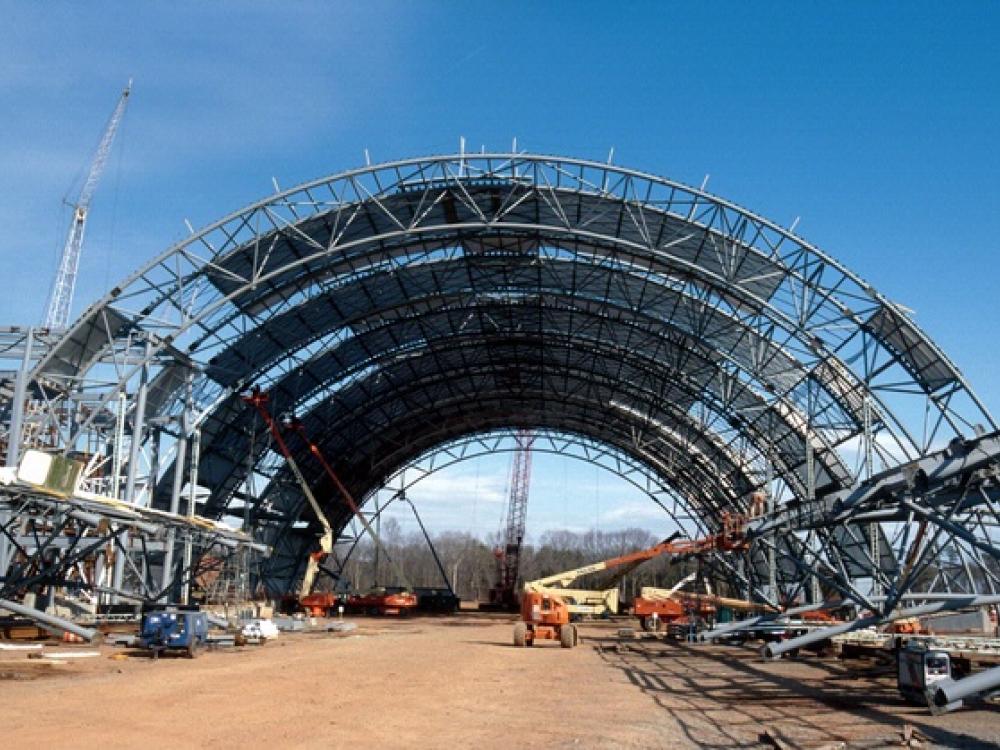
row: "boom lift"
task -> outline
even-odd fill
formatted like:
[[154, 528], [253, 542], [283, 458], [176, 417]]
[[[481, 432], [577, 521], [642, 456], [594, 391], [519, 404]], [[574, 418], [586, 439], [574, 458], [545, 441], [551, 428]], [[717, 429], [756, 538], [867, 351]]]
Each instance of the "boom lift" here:
[[633, 600], [633, 614], [639, 619], [640, 625], [644, 630], [656, 632], [663, 627], [670, 627], [680, 622], [689, 620], [692, 616], [703, 618], [713, 616], [719, 607], [725, 607], [731, 610], [745, 612], [764, 613], [777, 611], [768, 605], [710, 594], [702, 594], [678, 590], [689, 579], [686, 579], [670, 590], [653, 587], [643, 587], [640, 591], [640, 595]]
[[[268, 406], [268, 396], [255, 387], [250, 394], [243, 396], [243, 400], [258, 411], [287, 462], [323, 530], [319, 543], [319, 550], [310, 553], [306, 571], [298, 595], [298, 602], [312, 614], [327, 614], [340, 603], [334, 595], [327, 593], [312, 594], [312, 588], [322, 562], [332, 552], [334, 540], [333, 531], [300, 468], [294, 459]], [[398, 592], [374, 591], [364, 595], [364, 610], [385, 614], [399, 614], [416, 607], [417, 601], [416, 596], [409, 592], [410, 587], [401, 569], [393, 562], [400, 580], [404, 585], [404, 591]], [[309, 439], [300, 421], [292, 418], [287, 425], [297, 432], [345, 500], [347, 504], [376, 544], [381, 546], [381, 541], [361, 512], [353, 497], [328, 463], [316, 444]]]
[[646, 560], [641, 559], [628, 564], [623, 564], [613, 577], [607, 581], [604, 589], [573, 589], [568, 587], [572, 582], [581, 577], [604, 570], [605, 563], [596, 563], [561, 572], [524, 583], [523, 591], [534, 593], [545, 593], [557, 596], [565, 602], [570, 615], [600, 615], [617, 613], [619, 608], [618, 581]]
[[333, 530], [294, 458], [289, 450], [276, 421], [271, 416], [268, 406], [269, 399], [266, 393], [261, 392], [259, 388], [254, 388], [250, 395], [243, 396], [243, 400], [254, 407], [263, 419], [297, 481], [323, 530], [319, 542], [319, 550], [310, 553], [306, 570], [299, 591], [299, 600], [309, 595], [318, 572], [320, 563], [332, 552], [334, 539]]
[[[572, 599], [575, 590], [553, 588], [552, 585], [567, 586], [581, 576], [624, 566], [634, 567], [646, 561], [664, 554], [679, 556], [702, 554], [713, 551], [733, 551], [746, 549], [744, 534], [746, 519], [741, 515], [723, 514], [721, 531], [703, 538], [694, 540], [668, 540], [649, 548], [560, 573], [526, 584], [521, 599], [521, 620], [515, 625], [513, 639], [515, 646], [530, 646], [538, 639], [559, 640], [563, 648], [571, 648], [579, 642], [577, 630], [570, 620], [574, 607], [580, 607]], [[601, 592], [583, 592], [592, 594]]]
[[[320, 464], [366, 532], [390, 562], [402, 587], [401, 591], [389, 591], [383, 588], [363, 594], [355, 594], [347, 598], [347, 605], [350, 610], [382, 615], [402, 615], [415, 608], [418, 603], [418, 598], [411, 590], [409, 582], [402, 569], [391, 557], [383, 546], [379, 536], [361, 512], [360, 508], [353, 497], [315, 443], [309, 438], [301, 421], [294, 417], [286, 424], [297, 433]], [[313, 614], [332, 614], [332, 610], [338, 603], [335, 596], [327, 592], [322, 593], [310, 593], [299, 601]]]

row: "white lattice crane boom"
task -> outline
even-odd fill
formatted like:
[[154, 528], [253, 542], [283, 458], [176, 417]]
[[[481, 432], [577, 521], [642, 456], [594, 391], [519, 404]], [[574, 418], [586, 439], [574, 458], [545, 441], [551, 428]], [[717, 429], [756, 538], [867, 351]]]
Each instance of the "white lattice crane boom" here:
[[107, 125], [91, 164], [88, 174], [74, 207], [71, 224], [49, 299], [44, 326], [51, 329], [60, 329], [67, 327], [79, 265], [86, 223], [90, 205], [98, 183], [103, 172], [118, 128], [122, 119], [130, 93], [132, 83], [131, 78], [122, 93]]

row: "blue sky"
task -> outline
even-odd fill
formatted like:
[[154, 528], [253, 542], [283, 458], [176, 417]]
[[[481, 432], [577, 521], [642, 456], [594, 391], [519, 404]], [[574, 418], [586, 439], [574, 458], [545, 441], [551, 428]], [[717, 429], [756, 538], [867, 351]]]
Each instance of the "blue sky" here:
[[[613, 145], [616, 162], [698, 185], [710, 173], [709, 189], [784, 224], [801, 217], [796, 231], [841, 260], [892, 298], [916, 310], [916, 319], [955, 360], [994, 414], [1000, 412], [1000, 378], [993, 334], [1000, 326], [997, 218], [1000, 214], [1000, 5], [992, 2], [919, 3], [427, 3], [0, 3], [4, 21], [0, 29], [0, 256], [8, 288], [0, 298], [0, 324], [38, 322], [70, 215], [61, 200], [84, 170], [122, 85], [134, 76], [134, 98], [91, 214], [75, 312], [145, 260], [186, 234], [184, 219], [201, 226], [272, 191], [272, 176], [283, 187], [359, 164], [367, 147], [375, 160], [453, 151], [464, 134], [471, 148], [507, 149], [515, 136], [523, 149], [604, 159]], [[549, 490], [538, 507], [557, 509], [559, 490]], [[566, 523], [590, 525], [590, 510]]]

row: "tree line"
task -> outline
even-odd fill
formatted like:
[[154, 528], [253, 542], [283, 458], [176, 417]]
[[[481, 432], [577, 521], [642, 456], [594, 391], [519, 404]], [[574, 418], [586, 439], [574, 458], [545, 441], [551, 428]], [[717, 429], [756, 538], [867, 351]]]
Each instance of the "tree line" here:
[[[447, 531], [430, 537], [440, 565], [435, 560], [431, 547], [420, 532], [404, 533], [394, 518], [382, 522], [380, 550], [367, 537], [359, 541], [347, 560], [348, 546], [338, 546], [332, 568], [340, 567], [340, 581], [328, 576], [316, 585], [327, 590], [365, 591], [378, 586], [444, 587], [450, 583], [459, 597], [466, 601], [487, 601], [490, 588], [497, 582], [499, 539], [483, 540], [467, 532]], [[645, 529], [629, 528], [615, 531], [592, 530], [580, 533], [567, 530], [554, 530], [543, 533], [536, 542], [522, 544], [519, 581], [529, 581], [650, 547], [662, 541]], [[643, 586], [669, 587], [694, 570], [694, 561], [674, 561], [661, 557], [646, 562], [623, 576], [618, 584], [623, 601], [637, 595]], [[613, 570], [580, 578], [572, 585], [577, 588], [608, 588]]]

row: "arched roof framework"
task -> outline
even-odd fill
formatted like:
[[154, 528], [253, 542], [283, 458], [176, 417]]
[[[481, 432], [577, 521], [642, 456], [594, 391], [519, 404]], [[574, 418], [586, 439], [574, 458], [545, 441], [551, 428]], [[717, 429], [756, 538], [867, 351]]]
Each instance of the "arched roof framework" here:
[[[246, 462], [250, 421], [236, 394], [253, 384], [264, 383], [306, 420], [362, 497], [394, 468], [431, 447], [420, 435], [448, 441], [488, 427], [519, 425], [577, 430], [657, 466], [675, 467], [666, 478], [709, 526], [725, 508], [739, 509], [769, 460], [791, 495], [805, 501], [815, 486], [842, 486], [879, 467], [858, 447], [862, 439], [883, 462], [918, 457], [951, 438], [994, 423], [953, 365], [899, 308], [837, 262], [790, 232], [725, 200], [669, 180], [607, 164], [527, 154], [479, 154], [406, 160], [344, 172], [267, 198], [193, 235], [141, 268], [85, 313], [33, 373], [52, 402], [93, 390], [90, 415], [59, 433], [66, 450], [108, 428], [101, 409], [145, 372], [151, 381], [148, 415], [202, 427], [204, 457], [199, 478], [215, 490], [209, 508], [220, 516], [239, 494], [250, 465], [284, 488], [281, 464], [265, 449]], [[676, 457], [695, 446], [708, 459], [676, 469]], [[346, 454], [390, 455], [379, 472]], [[169, 475], [162, 460], [159, 505]], [[405, 447], [387, 452], [388, 435]], [[427, 430], [435, 420], [445, 420], [442, 431]]]
[[[685, 535], [695, 537], [709, 532], [699, 519], [686, 515], [686, 505], [677, 504], [674, 489], [647, 465], [603, 443], [596, 442], [580, 434], [542, 429], [532, 433], [532, 453], [563, 457], [599, 467], [617, 477], [661, 507], [671, 521]], [[500, 429], [465, 436], [455, 441], [439, 444], [409, 463], [375, 492], [387, 491], [392, 493], [389, 501], [382, 500], [375, 515], [385, 510], [403, 495], [410, 494], [421, 482], [437, 473], [471, 460], [513, 452], [519, 448], [515, 430]], [[337, 543], [348, 548], [346, 554], [338, 555], [338, 563], [342, 569], [365, 534], [360, 524], [351, 522]]]
[[[301, 412], [303, 400], [328, 405], [336, 387], [353, 380], [360, 369], [384, 379], [394, 360], [405, 352], [403, 380], [413, 379], [415, 362], [432, 350], [430, 368], [440, 370], [445, 354], [457, 351], [464, 360], [495, 361], [506, 338], [530, 350], [532, 345], [548, 359], [559, 361], [558, 352], [569, 341], [578, 355], [565, 357], [565, 368], [574, 363], [576, 371], [621, 381], [626, 363], [636, 373], [635, 362], [641, 360], [641, 371], [654, 380], [667, 367], [672, 378], [650, 395], [662, 405], [644, 413], [652, 421], [663, 408], [671, 408], [673, 420], [685, 421], [686, 410], [676, 408], [677, 403], [689, 405], [699, 401], [711, 403], [717, 412], [736, 412], [732, 419], [750, 423], [759, 440], [771, 439], [775, 447], [775, 461], [786, 455], [791, 466], [801, 463], [803, 454], [801, 427], [754, 396], [754, 391], [740, 382], [737, 370], [722, 371], [690, 336], [664, 335], [664, 322], [658, 321], [658, 334], [648, 326], [638, 329], [626, 314], [600, 317], [592, 310], [576, 310], [578, 333], [570, 337], [550, 321], [547, 327], [543, 308], [518, 317], [518, 323], [534, 322], [530, 331], [516, 331], [500, 324], [505, 307], [497, 304], [478, 307], [470, 303], [436, 309], [431, 316], [440, 320], [425, 326], [421, 319], [394, 317], [387, 324], [373, 328], [367, 326], [353, 337], [335, 341], [269, 386], [276, 403]], [[846, 469], [834, 462], [826, 481], [847, 481]], [[230, 454], [233, 468], [246, 465], [242, 449]], [[479, 355], [462, 354], [472, 346], [484, 343], [488, 346]], [[449, 333], [448, 319], [464, 327], [460, 336]], [[317, 421], [330, 426], [332, 412], [328, 407]], [[530, 362], [523, 356], [505, 364], [506, 368]], [[363, 422], [363, 408], [355, 410], [348, 418]], [[468, 363], [451, 364], [450, 370], [470, 370]], [[818, 460], [822, 470], [823, 456], [836, 456], [828, 446]], [[649, 400], [649, 396], [632, 401], [636, 410]], [[782, 453], [779, 424], [783, 426], [786, 445]], [[343, 446], [331, 446], [330, 455], [341, 455]], [[580, 361], [580, 354], [594, 358], [592, 365]], [[393, 328], [403, 328], [409, 335], [393, 335]], [[564, 315], [573, 308], [564, 307], [555, 314]], [[767, 438], [765, 428], [780, 436]], [[715, 444], [714, 452], [725, 451], [725, 447]], [[239, 431], [242, 426], [229, 424], [229, 429]], [[336, 434], [344, 428], [339, 426], [329, 431]], [[366, 343], [370, 337], [382, 345]], [[618, 330], [617, 343], [612, 329]]]

